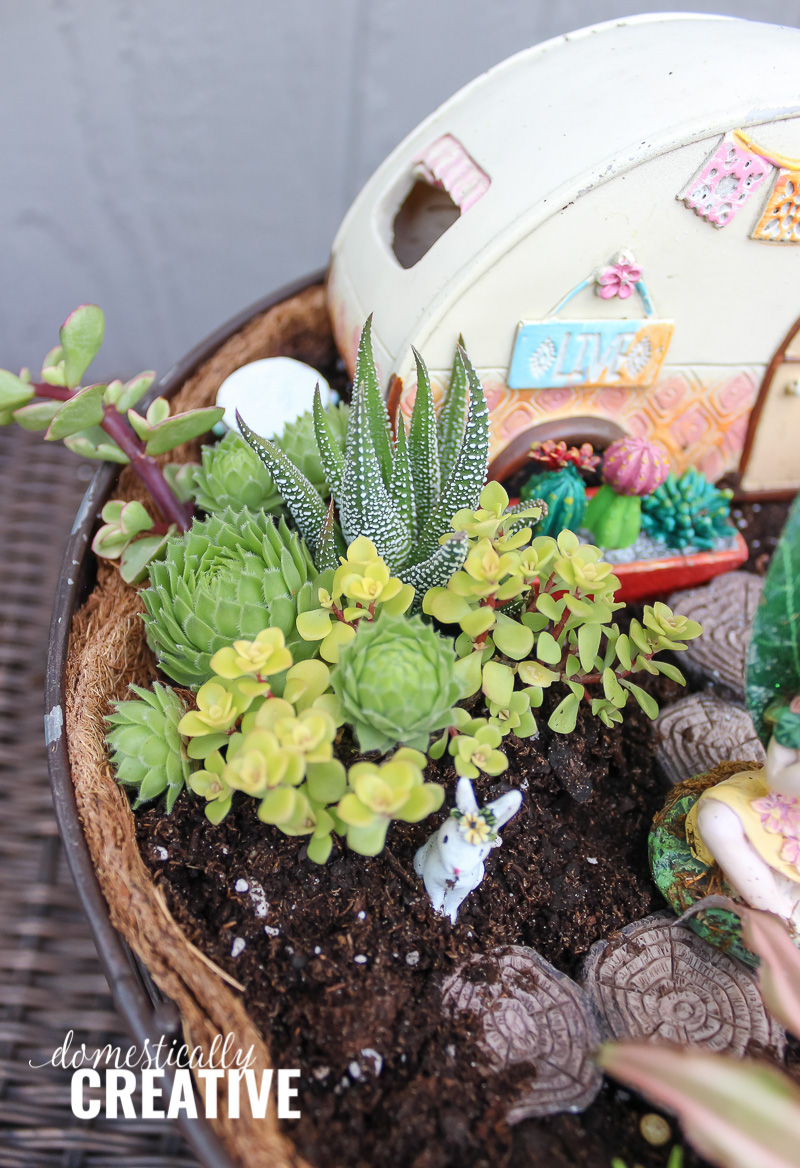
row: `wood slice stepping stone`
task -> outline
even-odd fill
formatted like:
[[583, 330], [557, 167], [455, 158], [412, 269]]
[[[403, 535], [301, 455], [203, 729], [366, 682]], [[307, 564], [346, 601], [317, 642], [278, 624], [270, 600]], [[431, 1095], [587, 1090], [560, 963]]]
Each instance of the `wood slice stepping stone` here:
[[691, 929], [676, 924], [670, 913], [657, 913], [627, 927], [611, 939], [594, 944], [586, 960], [583, 980], [585, 989], [593, 999], [611, 1036], [616, 1039], [643, 1039], [697, 1046], [709, 1051], [741, 1057], [767, 1051], [779, 1057], [783, 1053], [785, 1037], [782, 1027], [767, 1014], [758, 987], [755, 973], [705, 942]]
[[708, 772], [720, 762], [727, 760], [749, 760], [763, 765], [766, 756], [764, 748], [757, 736], [750, 714], [742, 707], [722, 700], [709, 694], [692, 694], [663, 709], [656, 719], [654, 725], [656, 755], [669, 781], [676, 784], [696, 775]]
[[522, 1090], [506, 1114], [508, 1124], [565, 1111], [580, 1112], [593, 1101], [602, 1084], [602, 1074], [588, 1054], [601, 1041], [600, 1029], [594, 1007], [582, 988], [547, 962], [533, 948], [510, 945], [488, 954], [476, 954], [468, 963], [446, 979], [443, 985], [443, 1009], [453, 1015], [469, 1013], [478, 1018], [483, 1032], [477, 1042], [495, 1074], [529, 1063], [533, 1072], [528, 1083], [514, 1075]]
[[763, 578], [747, 572], [731, 572], [718, 577], [706, 586], [674, 593], [668, 598], [673, 611], [697, 621], [703, 626], [703, 635], [690, 643], [680, 656], [687, 669], [725, 687], [735, 699], [743, 700], [745, 663], [752, 623], [763, 589]]

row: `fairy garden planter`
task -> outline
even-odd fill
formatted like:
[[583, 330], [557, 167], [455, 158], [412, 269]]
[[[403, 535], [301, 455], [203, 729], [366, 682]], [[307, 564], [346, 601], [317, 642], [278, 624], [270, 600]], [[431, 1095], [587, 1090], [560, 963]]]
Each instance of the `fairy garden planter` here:
[[[301, 1069], [301, 1119], [234, 1117], [225, 1089], [210, 1126], [232, 1162], [250, 1165], [377, 1163], [420, 1166], [626, 1162], [675, 1168], [682, 1156], [675, 1124], [651, 1142], [652, 1109], [601, 1078], [600, 1065], [633, 1082], [656, 1031], [703, 1049], [704, 1025], [719, 1035], [698, 1058], [754, 1052], [779, 1062], [783, 1031], [764, 1009], [749, 964], [766, 951], [747, 896], [717, 819], [738, 839], [756, 820], [782, 871], [793, 862], [796, 713], [791, 651], [777, 653], [782, 701], [764, 700], [777, 621], [786, 644], [796, 643], [796, 614], [777, 616], [798, 511], [763, 588], [746, 687], [754, 731], [741, 708], [747, 621], [729, 601], [722, 628], [706, 654], [697, 613], [728, 586], [751, 612], [759, 586], [738, 574], [628, 612], [623, 602], [709, 579], [721, 561], [679, 580], [656, 559], [646, 571], [617, 560], [643, 535], [676, 551], [684, 569], [716, 555], [743, 562], [743, 539], [727, 520], [731, 495], [710, 482], [732, 466], [713, 465], [713, 442], [695, 450], [697, 470], [664, 421], [659, 380], [676, 322], [656, 316], [639, 262], [604, 239], [592, 262], [616, 256], [561, 299], [594, 306], [580, 328], [613, 349], [614, 362], [593, 370], [594, 421], [576, 411], [570, 393], [591, 390], [560, 304], [521, 325], [503, 387], [484, 366], [498, 366], [480, 336], [465, 346], [447, 320], [429, 319], [433, 369], [394, 345], [409, 299], [363, 323], [351, 306], [396, 287], [397, 271], [372, 284], [352, 244], [377, 194], [373, 179], [337, 237], [327, 293], [313, 283], [228, 328], [152, 399], [150, 374], [105, 386], [81, 385], [103, 333], [100, 310], [84, 305], [68, 321], [39, 378], [0, 376], [2, 420], [43, 428], [89, 456], [129, 464], [82, 518], [75, 541], [56, 632], [65, 674], [55, 676], [48, 726], [62, 785], [63, 824], [77, 841], [80, 822], [111, 920], [179, 1011], [184, 1035], [206, 1052], [226, 1033], [256, 1066]], [[408, 161], [414, 179], [450, 193], [469, 231], [494, 180], [441, 124], [437, 145]], [[600, 30], [656, 57], [682, 43], [689, 61], [704, 36], [731, 36], [727, 23], [660, 20]], [[716, 702], [731, 709], [730, 734], [698, 752], [695, 728], [718, 717]], [[285, 397], [263, 399], [252, 387], [263, 374], [311, 407], [295, 419]], [[445, 233], [417, 262], [434, 281], [455, 236]], [[767, 722], [777, 727], [764, 770], [757, 743]], [[394, 267], [414, 268], [409, 240], [396, 240]], [[517, 505], [509, 502], [522, 469], [537, 476]], [[720, 762], [719, 753], [750, 741], [749, 761]], [[307, 395], [316, 370], [338, 398]], [[529, 425], [548, 399], [553, 405], [546, 434]], [[652, 425], [631, 424], [641, 393]], [[668, 743], [669, 804], [658, 757]], [[687, 923], [661, 913], [660, 889]], [[302, 362], [296, 369], [258, 366], [277, 357]], [[567, 399], [557, 377], [574, 357]], [[641, 304], [642, 319], [624, 316], [631, 298]], [[438, 119], [462, 116], [458, 98]], [[600, 52], [578, 37], [578, 56]], [[682, 657], [695, 692], [685, 696]], [[531, 75], [547, 59], [531, 51]]]

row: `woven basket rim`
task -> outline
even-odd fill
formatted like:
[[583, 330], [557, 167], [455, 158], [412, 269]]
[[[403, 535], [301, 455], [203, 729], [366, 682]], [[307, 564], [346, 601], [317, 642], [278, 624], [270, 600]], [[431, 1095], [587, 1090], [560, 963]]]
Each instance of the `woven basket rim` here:
[[[112, 919], [112, 907], [104, 891], [81, 820], [65, 724], [68, 709], [67, 676], [73, 620], [95, 588], [93, 560], [89, 547], [92, 530], [119, 477], [120, 468], [106, 463], [95, 473], [79, 508], [64, 555], [51, 619], [45, 686], [45, 726], [48, 762], [55, 814], [66, 858], [116, 1005], [136, 1043], [157, 1042], [161, 1036], [178, 1037], [181, 1033], [181, 1011], [159, 986], [157, 973], [152, 978], [137, 948], [136, 938], [124, 934]], [[198, 344], [158, 382], [151, 394], [173, 398], [227, 343], [258, 318], [325, 283], [324, 269], [287, 285], [244, 309]], [[177, 1121], [190, 1147], [205, 1168], [231, 1168], [235, 1164], [251, 1164], [251, 1159], [241, 1159], [228, 1134], [216, 1132], [214, 1123], [202, 1117], [190, 1120], [181, 1115]], [[276, 1168], [301, 1162], [288, 1147], [279, 1161], [276, 1156], [267, 1161]]]

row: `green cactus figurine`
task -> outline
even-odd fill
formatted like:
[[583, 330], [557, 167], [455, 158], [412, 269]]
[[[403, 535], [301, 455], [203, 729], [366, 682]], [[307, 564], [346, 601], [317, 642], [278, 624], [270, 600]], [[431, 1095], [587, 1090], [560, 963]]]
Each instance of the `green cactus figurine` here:
[[731, 533], [729, 518], [732, 491], [718, 489], [699, 471], [692, 466], [680, 478], [672, 474], [648, 497], [642, 500], [642, 527], [651, 537], [662, 541], [672, 548], [680, 550], [690, 546], [707, 550], [713, 548], [718, 540]]
[[665, 480], [669, 472], [669, 461], [665, 450], [660, 444], [641, 438], [623, 438], [612, 443], [606, 450], [603, 461], [603, 485], [589, 503], [585, 517], [585, 524], [600, 547], [607, 549], [623, 549], [634, 543], [641, 531], [641, 498], [650, 494]]
[[523, 501], [542, 500], [547, 504], [547, 511], [536, 526], [536, 535], [557, 536], [559, 532], [566, 529], [577, 531], [581, 526], [586, 508], [586, 489], [579, 470], [593, 470], [601, 459], [593, 453], [592, 446], [586, 442], [580, 448], [572, 447], [568, 449], [565, 442], [555, 442], [550, 440], [532, 445], [530, 457], [540, 464], [542, 469], [527, 481], [520, 492]]

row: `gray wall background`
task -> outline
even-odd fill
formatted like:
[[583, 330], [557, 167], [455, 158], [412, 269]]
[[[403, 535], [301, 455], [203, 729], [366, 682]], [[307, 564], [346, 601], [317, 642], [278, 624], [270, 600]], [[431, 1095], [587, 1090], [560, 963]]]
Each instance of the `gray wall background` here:
[[697, 0], [693, 3], [598, 0], [0, 0], [0, 366], [15, 369], [26, 363], [37, 369], [66, 314], [80, 302], [97, 301], [107, 313], [107, 341], [93, 371], [97, 378], [168, 367], [207, 332], [259, 296], [325, 263], [336, 227], [361, 184], [392, 147], [432, 109], [472, 77], [523, 47], [588, 24], [641, 11], [685, 10], [724, 13], [781, 24], [800, 25], [800, 0]]

